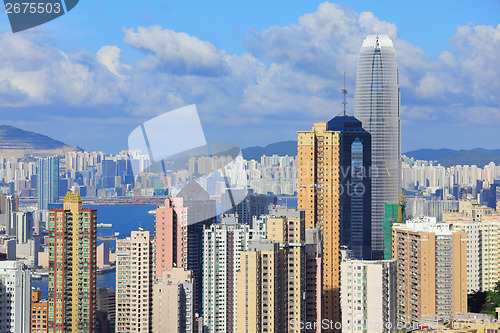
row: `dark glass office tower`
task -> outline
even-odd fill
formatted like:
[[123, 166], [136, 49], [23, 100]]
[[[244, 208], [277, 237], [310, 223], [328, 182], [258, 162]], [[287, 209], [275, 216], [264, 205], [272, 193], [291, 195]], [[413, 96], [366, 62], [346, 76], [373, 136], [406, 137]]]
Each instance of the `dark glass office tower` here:
[[370, 175], [371, 163], [371, 134], [362, 128], [362, 123], [353, 116], [343, 115], [334, 118], [327, 123], [327, 131], [340, 131], [340, 237], [340, 245], [345, 245], [351, 250], [355, 259], [372, 259], [371, 224], [371, 179]]
[[202, 308], [202, 294], [203, 290], [202, 279], [203, 274], [202, 269], [203, 237], [203, 232], [204, 226], [209, 226], [216, 222], [216, 204], [215, 200], [211, 200], [209, 195], [197, 182], [193, 180], [184, 187], [177, 195], [177, 197], [182, 197], [184, 207], [188, 207], [188, 258], [187, 269], [192, 270], [195, 283], [195, 312], [201, 315]]

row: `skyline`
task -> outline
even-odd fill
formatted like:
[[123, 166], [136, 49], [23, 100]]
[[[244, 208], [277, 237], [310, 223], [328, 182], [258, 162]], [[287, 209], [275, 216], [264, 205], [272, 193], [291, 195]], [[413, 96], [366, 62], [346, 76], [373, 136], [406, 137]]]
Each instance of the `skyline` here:
[[[146, 22], [136, 18], [131, 5], [124, 4], [118, 11], [120, 19], [112, 18], [106, 24], [102, 17], [95, 20], [92, 27], [87, 26], [88, 14], [97, 8], [105, 13], [109, 5], [104, 2], [81, 3], [73, 12], [36, 29], [16, 34], [5, 32], [0, 35], [4, 64], [0, 66], [0, 101], [4, 123], [46, 135], [71, 145], [77, 145], [89, 151], [98, 150], [114, 153], [126, 148], [128, 135], [135, 127], [159, 114], [190, 104], [197, 105], [208, 141], [233, 141], [243, 148], [296, 138], [296, 132], [313, 121], [328, 120], [341, 112], [343, 71], [347, 73], [348, 111], [352, 115], [357, 58], [364, 38], [371, 33], [387, 34], [394, 40], [401, 87], [402, 123], [402, 152], [420, 148], [498, 148], [492, 134], [500, 121], [497, 92], [500, 84], [494, 81], [499, 73], [500, 27], [493, 17], [500, 7], [500, 2], [492, 1], [472, 8], [464, 15], [467, 4], [459, 3], [442, 22], [427, 25], [442, 28], [425, 43], [403, 21], [411, 15], [397, 10], [403, 5], [374, 5], [355, 0], [350, 6], [316, 2], [290, 6], [280, 15], [260, 14], [262, 3], [256, 3], [254, 11], [243, 14], [236, 10], [234, 17], [225, 19], [224, 11], [214, 13], [224, 5], [214, 5], [201, 21], [199, 11], [188, 17], [184, 5], [174, 4]], [[150, 1], [140, 10], [152, 13], [161, 3]], [[447, 44], [443, 42], [443, 33], [449, 33], [451, 25], [455, 31]], [[227, 25], [243, 17], [231, 31]], [[438, 4], [430, 18], [446, 5]], [[8, 31], [5, 19], [0, 26], [1, 30]], [[244, 9], [240, 4], [224, 10]], [[476, 25], [463, 21], [469, 15]], [[215, 24], [205, 29], [207, 19]], [[420, 6], [420, 12], [429, 7], [428, 3]], [[361, 10], [373, 9], [373, 14]]]

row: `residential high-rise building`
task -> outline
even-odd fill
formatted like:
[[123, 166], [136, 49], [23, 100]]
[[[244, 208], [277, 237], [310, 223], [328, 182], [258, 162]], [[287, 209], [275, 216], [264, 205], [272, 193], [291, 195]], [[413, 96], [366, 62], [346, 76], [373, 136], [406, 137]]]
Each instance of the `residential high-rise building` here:
[[[241, 253], [241, 268], [237, 276], [237, 293], [238, 331], [243, 330], [247, 326], [256, 328], [258, 332], [273, 331], [290, 326], [287, 332], [298, 332], [302, 331], [301, 323], [305, 323], [306, 313], [306, 299], [308, 295], [306, 287], [306, 260], [305, 217], [304, 212], [279, 206], [270, 209], [269, 214], [253, 220], [256, 225], [266, 225], [266, 240], [259, 242], [254, 241], [249, 243], [248, 250]], [[260, 274], [255, 275], [255, 268]], [[256, 290], [257, 294], [249, 291]], [[243, 264], [243, 257], [247, 261]], [[257, 291], [262, 290], [262, 294]]]
[[31, 333], [48, 333], [48, 304], [47, 300], [42, 300], [42, 293], [40, 289], [36, 289], [38, 290], [32, 291], [31, 302]]
[[371, 134], [372, 186], [371, 190], [372, 210], [372, 249], [374, 253], [373, 259], [383, 258], [383, 230], [384, 202], [397, 203], [402, 189], [401, 142], [400, 109], [400, 94], [395, 51], [392, 42], [387, 35], [370, 35], [364, 40], [361, 50], [358, 63], [354, 101], [354, 114], [362, 123], [362, 127]]
[[363, 129], [360, 121], [354, 117], [343, 114], [332, 119], [327, 124], [327, 131], [340, 131], [340, 238], [340, 244], [349, 248], [352, 252], [353, 257], [357, 259], [372, 259], [371, 210], [371, 177], [370, 173], [371, 165], [371, 135]]
[[0, 223], [4, 225], [7, 236], [13, 231], [10, 231], [11, 227], [11, 220], [12, 216], [11, 213], [18, 211], [18, 204], [19, 200], [18, 196], [13, 196], [0, 194]]
[[216, 200], [211, 200], [208, 193], [197, 182], [193, 180], [184, 187], [176, 196], [183, 199], [183, 206], [188, 207], [187, 230], [187, 269], [191, 271], [195, 282], [195, 312], [200, 315], [202, 311], [201, 306], [203, 286], [202, 285], [202, 263], [203, 229], [215, 223], [217, 214], [216, 209]]
[[155, 228], [156, 236], [156, 278], [162, 280], [162, 275], [165, 270], [170, 270], [175, 267], [187, 268], [188, 260], [188, 208], [183, 205], [183, 198], [166, 198], [164, 205], [159, 205], [156, 210]]
[[227, 189], [221, 196], [222, 211], [227, 214], [235, 214], [238, 218], [238, 222], [249, 224], [252, 228], [252, 218], [261, 216], [269, 213], [269, 206], [277, 205], [277, 199], [276, 195], [255, 194], [253, 189]]
[[82, 201], [78, 192], [68, 191], [65, 197], [62, 209], [50, 209], [49, 214], [49, 286], [48, 290], [49, 296], [49, 305], [48, 312], [49, 332], [54, 333], [80, 332], [85, 333], [94, 333], [96, 320], [95, 316], [96, 308], [96, 273], [97, 209], [82, 209]]
[[286, 269], [283, 250], [279, 250], [279, 244], [271, 241], [258, 240], [260, 241], [250, 241], [247, 251], [241, 252], [240, 269], [237, 273], [237, 327], [236, 332], [278, 332], [289, 325], [285, 320], [288, 309], [285, 297], [288, 291], [284, 284], [286, 283]]
[[153, 241], [151, 239], [149, 231], [131, 231], [131, 237], [117, 240], [116, 249], [117, 262], [116, 275], [116, 333], [152, 332], [153, 324], [152, 320], [153, 290], [153, 285], [155, 281], [155, 254]]
[[38, 209], [48, 209], [50, 204], [55, 203], [59, 203], [59, 170], [60, 158], [56, 156], [44, 158], [39, 160], [38, 164], [37, 187]]
[[163, 279], [154, 284], [153, 291], [153, 333], [161, 333], [165, 332], [178, 333], [190, 333], [195, 332], [194, 326], [195, 322], [194, 303], [195, 305], [194, 292], [194, 286], [195, 282], [191, 271], [180, 268], [175, 268], [163, 272]]
[[223, 216], [220, 223], [214, 224], [204, 229], [203, 250], [203, 278], [202, 282], [203, 286], [202, 314], [203, 318], [203, 329], [210, 333], [221, 332], [235, 332], [236, 328], [236, 274], [240, 267], [240, 253], [247, 250], [249, 239], [265, 238], [265, 227], [262, 233], [257, 230], [251, 230], [247, 224], [241, 224], [237, 223], [237, 218], [233, 215], [227, 216]]
[[332, 322], [340, 322], [340, 192], [340, 131], [328, 131], [328, 122], [315, 122], [312, 131], [298, 131], [298, 182], [299, 186], [298, 193], [298, 209], [305, 212], [305, 218], [306, 228], [316, 228], [320, 230], [322, 243], [322, 261], [321, 312], [322, 318]]
[[0, 332], [13, 333], [21, 333], [30, 332], [31, 320], [30, 321], [31, 307], [31, 279], [29, 270], [25, 268], [24, 264], [18, 261], [0, 261], [0, 287], [2, 291], [0, 294]]
[[424, 318], [435, 315], [450, 316], [454, 314], [467, 312], [467, 236], [466, 232], [450, 230], [450, 225], [446, 223], [436, 223], [436, 219], [432, 217], [424, 217], [417, 219], [409, 220], [404, 224], [394, 224], [393, 229], [392, 257], [397, 261], [398, 309], [398, 324], [402, 325], [419, 322]]
[[34, 225], [32, 212], [12, 212], [9, 225], [6, 229], [6, 233], [10, 236], [15, 236], [18, 244], [27, 243], [29, 239], [31, 239], [33, 235], [33, 225]]
[[470, 222], [451, 222], [451, 230], [467, 232], [467, 293], [469, 294], [478, 291], [483, 291], [494, 290], [495, 286], [499, 279], [500, 269], [499, 265], [500, 259], [500, 245], [498, 241], [500, 234], [500, 216], [483, 216], [482, 221]]
[[322, 249], [319, 229], [306, 229], [306, 242], [305, 246], [306, 260], [306, 282], [305, 305], [306, 311], [305, 324], [307, 324], [305, 328], [305, 333], [319, 333], [321, 328], [318, 326], [321, 321], [321, 316], [322, 268], [322, 258], [321, 251]]
[[108, 325], [110, 332], [114, 332], [116, 316], [116, 293], [113, 289], [105, 287], [98, 287], [96, 294], [96, 299], [97, 311], [101, 312], [106, 313]]
[[342, 332], [350, 332], [391, 333], [397, 326], [397, 299], [396, 262], [392, 260], [371, 261], [353, 260], [341, 262], [341, 295], [342, 317]]

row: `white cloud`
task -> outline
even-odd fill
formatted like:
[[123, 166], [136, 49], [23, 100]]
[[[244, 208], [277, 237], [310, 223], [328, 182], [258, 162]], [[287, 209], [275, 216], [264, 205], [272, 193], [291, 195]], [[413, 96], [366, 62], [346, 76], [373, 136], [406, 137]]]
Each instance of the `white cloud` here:
[[214, 76], [225, 74], [227, 70], [226, 64], [224, 60], [224, 52], [216, 49], [214, 45], [209, 42], [202, 41], [196, 37], [184, 33], [180, 33], [155, 25], [148, 27], [140, 27], [136, 30], [132, 29], [124, 29], [124, 39], [126, 43], [135, 48], [142, 50], [148, 54], [148, 58], [142, 65], [151, 68], [159, 68], [177, 74], [188, 74]]
[[121, 53], [121, 49], [117, 46], [109, 46], [107, 45], [102, 47], [96, 54], [97, 60], [100, 64], [104, 65], [110, 72], [118, 76], [125, 78], [127, 76], [122, 76], [121, 71], [131, 69], [131, 66], [121, 63], [120, 58]]
[[[243, 136], [267, 142], [291, 135], [298, 129], [309, 128], [313, 120], [328, 120], [342, 110], [340, 89], [343, 85], [343, 73], [347, 72], [347, 86], [350, 91], [348, 110], [351, 114], [358, 55], [363, 39], [369, 34], [387, 34], [393, 39], [398, 65], [403, 107], [402, 114], [406, 124], [420, 125], [434, 121], [482, 123], [486, 114], [493, 123], [500, 124], [500, 79], [500, 27], [470, 25], [458, 27], [455, 35], [450, 40], [450, 50], [443, 50], [435, 60], [423, 50], [398, 37], [398, 29], [393, 23], [382, 21], [369, 12], [359, 13], [336, 4], [325, 2], [315, 12], [301, 16], [296, 24], [273, 26], [262, 31], [252, 31], [244, 42], [249, 52], [242, 55], [229, 55], [209, 42], [187, 34], [155, 26], [124, 30], [124, 40], [130, 46], [145, 53], [136, 64], [124, 64], [121, 59], [121, 49], [116, 46], [103, 45], [96, 54], [80, 50], [72, 53], [63, 53], [46, 41], [30, 39], [29, 35], [0, 34], [0, 57], [0, 107], [57, 106], [53, 112], [68, 113], [79, 108], [106, 110], [98, 115], [112, 119], [129, 116], [140, 122], [164, 112], [196, 102], [204, 123], [221, 133], [228, 129], [245, 132]], [[255, 136], [257, 132], [272, 133], [275, 137]]]

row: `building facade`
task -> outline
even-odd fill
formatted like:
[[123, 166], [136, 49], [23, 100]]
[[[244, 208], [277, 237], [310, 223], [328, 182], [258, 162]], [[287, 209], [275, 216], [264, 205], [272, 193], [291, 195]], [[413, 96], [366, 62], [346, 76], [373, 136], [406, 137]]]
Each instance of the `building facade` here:
[[153, 325], [152, 319], [153, 289], [155, 278], [155, 256], [154, 245], [150, 237], [149, 231], [131, 231], [131, 237], [124, 239], [117, 240], [116, 251], [116, 319], [116, 333], [151, 332]]
[[371, 150], [372, 146], [370, 133], [363, 129], [360, 121], [351, 116], [343, 115], [331, 119], [327, 124], [327, 131], [340, 131], [340, 244], [349, 248], [356, 259], [372, 259], [372, 221], [371, 214], [372, 210], [371, 203]]
[[392, 260], [369, 261], [355, 260], [342, 262], [341, 267], [341, 295], [342, 317], [342, 332], [350, 332], [352, 333], [362, 331], [373, 333], [388, 333], [393, 332], [393, 328], [397, 328], [397, 299], [396, 262]]
[[163, 271], [170, 270], [174, 267], [178, 267], [187, 268], [188, 262], [188, 208], [183, 205], [183, 197], [179, 198], [166, 198], [164, 205], [159, 205], [156, 210], [155, 229], [156, 233], [156, 277], [162, 280]]
[[42, 293], [40, 289], [31, 292], [31, 298], [31, 333], [48, 333], [48, 304], [47, 300], [42, 300]]
[[452, 231], [448, 223], [436, 223], [436, 219], [431, 217], [424, 217], [417, 219], [409, 220], [404, 224], [394, 224], [393, 229], [393, 236], [392, 255], [397, 263], [398, 307], [398, 324], [404, 324], [418, 322], [423, 318], [435, 315], [450, 316], [454, 314], [467, 312], [467, 233], [460, 231]]
[[[402, 189], [401, 135], [400, 114], [400, 95], [395, 50], [389, 37], [384, 35], [369, 35], [364, 41], [361, 48], [357, 70], [355, 95], [354, 100], [354, 114], [362, 123], [362, 127], [371, 134], [372, 186], [372, 248], [374, 252], [374, 259], [383, 258], [383, 232], [384, 202], [397, 203]], [[395, 189], [391, 185], [393, 181]]]
[[236, 275], [240, 268], [240, 255], [242, 251], [246, 251], [250, 239], [265, 238], [265, 228], [262, 234], [255, 230], [251, 230], [248, 225], [237, 223], [237, 219], [234, 215], [222, 216], [221, 223], [214, 224], [204, 229], [203, 250], [203, 294], [202, 306], [203, 322], [203, 329], [210, 333], [221, 332], [235, 332], [236, 328]]
[[48, 209], [50, 203], [59, 203], [59, 167], [60, 159], [57, 155], [52, 157], [49, 157], [39, 160], [38, 164], [37, 187], [38, 209]]
[[163, 272], [163, 279], [154, 284], [153, 291], [153, 333], [161, 333], [165, 332], [180, 333], [190, 333], [195, 332], [195, 294], [194, 290], [195, 282], [191, 272], [182, 268], [175, 268]]
[[0, 331], [8, 333], [21, 333], [30, 332], [31, 320], [31, 280], [30, 273], [20, 261], [0, 261], [0, 286], [1, 290], [0, 297]]
[[96, 291], [96, 240], [97, 211], [93, 209], [83, 209], [81, 199], [78, 193], [70, 191], [65, 195], [63, 209], [50, 209], [49, 214], [49, 286], [48, 290], [49, 298], [48, 320], [49, 324], [49, 332], [54, 333], [79, 332], [84, 333], [95, 333]]
[[298, 209], [305, 212], [306, 228], [316, 228], [320, 230], [322, 243], [322, 276], [321, 297], [322, 301], [321, 310], [322, 318], [334, 322], [340, 322], [340, 211], [340, 131], [328, 131], [328, 124], [324, 122], [315, 122], [312, 131], [298, 131], [298, 140]]

